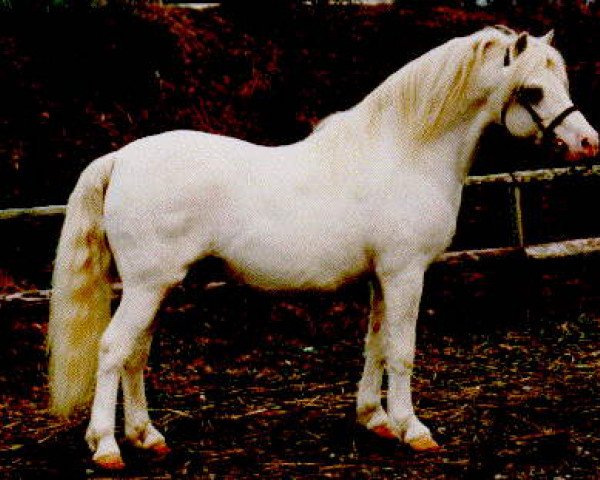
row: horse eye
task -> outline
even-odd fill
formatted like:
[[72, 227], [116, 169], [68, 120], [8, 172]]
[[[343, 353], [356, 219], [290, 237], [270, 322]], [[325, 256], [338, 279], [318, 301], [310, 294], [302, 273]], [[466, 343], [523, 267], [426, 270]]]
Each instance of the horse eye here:
[[540, 103], [543, 98], [544, 94], [542, 87], [521, 87], [517, 94], [520, 100], [526, 103], [534, 105]]

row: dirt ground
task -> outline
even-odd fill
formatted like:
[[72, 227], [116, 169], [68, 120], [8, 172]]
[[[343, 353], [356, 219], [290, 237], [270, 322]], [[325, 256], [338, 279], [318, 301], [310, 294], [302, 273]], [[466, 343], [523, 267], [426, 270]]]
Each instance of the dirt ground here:
[[[174, 452], [159, 463], [125, 447], [124, 456], [128, 465], [121, 478], [461, 478], [481, 479], [528, 478], [597, 478], [600, 474], [600, 405], [598, 401], [599, 332], [598, 257], [576, 262], [530, 265], [525, 274], [530, 278], [526, 302], [519, 301], [525, 283], [501, 285], [498, 267], [488, 269], [440, 267], [429, 273], [420, 322], [414, 384], [416, 408], [444, 449], [436, 453], [415, 453], [394, 441], [380, 439], [356, 426], [354, 408], [355, 392], [362, 366], [362, 337], [366, 322], [367, 298], [365, 285], [354, 286], [336, 294], [271, 297], [234, 284], [208, 290], [188, 285], [172, 293], [160, 314], [160, 324], [147, 373], [147, 386], [154, 422], [166, 435]], [[4, 478], [110, 478], [92, 465], [83, 438], [86, 419], [83, 415], [65, 423], [50, 417], [44, 410], [47, 400], [43, 338], [46, 325], [46, 303], [16, 304], [3, 304], [0, 337], [0, 476]]]

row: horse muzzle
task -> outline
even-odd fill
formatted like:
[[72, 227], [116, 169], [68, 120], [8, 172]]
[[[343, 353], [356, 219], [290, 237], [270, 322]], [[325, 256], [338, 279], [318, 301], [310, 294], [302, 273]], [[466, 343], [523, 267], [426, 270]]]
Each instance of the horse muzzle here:
[[571, 129], [565, 128], [557, 129], [556, 133], [551, 142], [554, 149], [562, 154], [567, 161], [574, 162], [588, 158], [592, 158], [598, 155], [599, 149], [599, 139], [598, 134], [592, 127], [587, 128]]
[[[522, 106], [529, 114], [532, 120], [539, 130], [536, 136], [537, 143], [544, 145], [562, 156], [568, 161], [577, 161], [598, 155], [599, 147], [598, 133], [591, 126], [576, 106], [572, 105], [568, 106], [553, 118], [547, 125], [531, 103], [527, 99], [524, 89], [518, 89], [513, 95], [512, 100]], [[506, 116], [511, 100], [503, 106], [501, 113], [501, 124], [506, 127]]]

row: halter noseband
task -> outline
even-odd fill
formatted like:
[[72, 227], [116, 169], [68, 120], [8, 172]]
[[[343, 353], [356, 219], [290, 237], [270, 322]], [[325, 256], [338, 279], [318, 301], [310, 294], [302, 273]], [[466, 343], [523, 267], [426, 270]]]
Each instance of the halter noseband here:
[[501, 113], [501, 124], [507, 128], [506, 123], [506, 114], [513, 100], [524, 108], [530, 115], [532, 119], [539, 129], [541, 133], [542, 141], [547, 142], [553, 140], [556, 136], [555, 129], [571, 114], [579, 110], [575, 105], [569, 106], [559, 114], [545, 127], [543, 120], [530, 103], [526, 100], [522, 89], [517, 89], [503, 107]]

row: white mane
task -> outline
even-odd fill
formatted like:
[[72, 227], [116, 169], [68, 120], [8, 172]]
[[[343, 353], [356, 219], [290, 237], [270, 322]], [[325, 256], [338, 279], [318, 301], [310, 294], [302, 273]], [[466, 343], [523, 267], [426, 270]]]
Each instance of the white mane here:
[[468, 108], [468, 91], [471, 77], [478, 64], [478, 57], [473, 54], [471, 38], [459, 38], [449, 42], [408, 64], [384, 83], [381, 90], [386, 90], [390, 98], [415, 136], [425, 138], [433, 136], [443, 126], [447, 127], [455, 117]]

